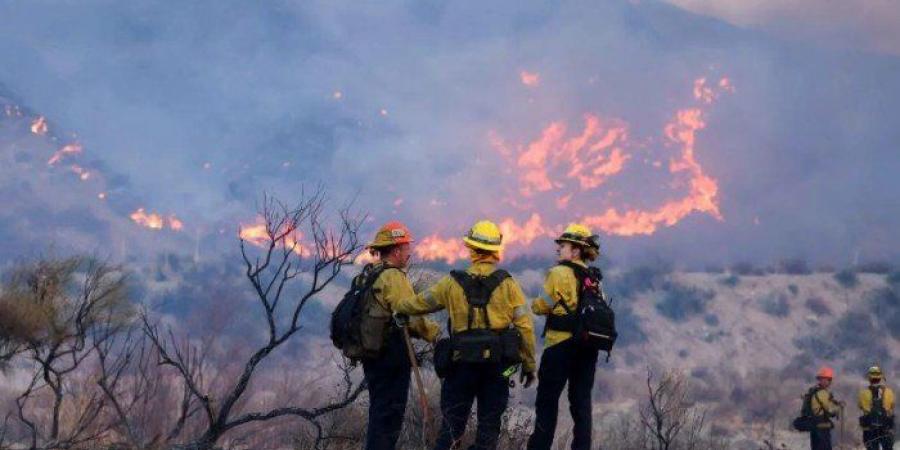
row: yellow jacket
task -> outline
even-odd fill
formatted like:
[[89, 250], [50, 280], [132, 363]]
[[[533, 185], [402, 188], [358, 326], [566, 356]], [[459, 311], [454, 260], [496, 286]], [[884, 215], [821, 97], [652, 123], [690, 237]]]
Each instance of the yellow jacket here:
[[[532, 311], [538, 315], [547, 315], [551, 314], [562, 316], [567, 314], [566, 310], [559, 302], [563, 302], [570, 311], [576, 311], [578, 300], [578, 281], [572, 268], [562, 265], [557, 265], [550, 269], [545, 279], [544, 286], [544, 294], [533, 302]], [[571, 332], [548, 329], [545, 336], [545, 348], [550, 347], [572, 337]], [[579, 265], [587, 267], [582, 261], [574, 261]]]
[[[883, 384], [878, 384], [877, 386], [883, 390], [882, 397], [882, 405], [886, 415], [891, 416], [894, 414], [895, 398], [893, 390]], [[867, 387], [860, 390], [858, 396], [858, 405], [864, 416], [865, 415], [871, 412], [873, 404], [873, 398], [871, 390]]]
[[835, 416], [837, 416], [840, 411], [840, 407], [838, 403], [834, 398], [830, 391], [826, 389], [818, 388], [818, 389], [812, 398], [810, 398], [812, 411], [813, 415], [819, 417], [824, 417], [828, 420], [818, 424], [818, 428], [832, 428], [833, 424], [830, 419]]
[[[389, 316], [393, 314], [396, 305], [401, 299], [415, 295], [413, 288], [405, 272], [399, 268], [389, 267], [381, 273], [372, 286], [372, 292], [375, 299], [381, 307], [385, 309], [385, 313]], [[422, 317], [415, 317], [410, 319], [409, 328], [412, 335], [422, 338], [429, 342], [434, 342], [440, 333], [440, 327], [435, 321]], [[375, 264], [375, 269], [384, 264], [380, 262]]]
[[[523, 337], [522, 353], [523, 371], [528, 372], [535, 372], [535, 342], [532, 319], [528, 312], [525, 297], [518, 283], [511, 277], [502, 282], [493, 293], [486, 309], [492, 329], [501, 330], [514, 325]], [[466, 331], [469, 306], [462, 287], [449, 275], [439, 280], [435, 285], [417, 295], [406, 297], [394, 305], [394, 310], [401, 313], [414, 315], [430, 313], [447, 308], [451, 326], [454, 332]], [[466, 272], [474, 275], [487, 276], [496, 270], [496, 259], [475, 259]], [[486, 327], [482, 314], [478, 313], [473, 319], [473, 328]]]

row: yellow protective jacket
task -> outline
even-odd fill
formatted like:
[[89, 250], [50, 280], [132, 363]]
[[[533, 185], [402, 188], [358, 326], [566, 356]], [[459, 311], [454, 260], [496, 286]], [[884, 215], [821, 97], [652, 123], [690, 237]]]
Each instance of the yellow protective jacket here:
[[829, 390], [818, 387], [814, 395], [810, 400], [813, 415], [825, 419], [816, 426], [820, 428], [833, 428], [832, 417], [836, 417], [840, 411], [840, 407]]
[[[486, 309], [492, 329], [497, 330], [508, 328], [512, 324], [521, 334], [523, 338], [522, 352], [523, 368], [525, 372], [534, 372], [536, 367], [535, 360], [535, 341], [532, 319], [527, 309], [525, 297], [518, 283], [511, 277], [504, 280], [492, 294]], [[469, 305], [462, 288], [450, 275], [442, 277], [434, 286], [418, 294], [403, 299], [393, 306], [395, 311], [406, 314], [415, 315], [430, 313], [443, 309], [447, 309], [450, 321], [450, 325], [455, 333], [465, 331], [468, 324]], [[466, 270], [470, 275], [488, 276], [496, 270], [496, 260], [492, 258], [485, 259], [473, 259], [473, 264]], [[472, 321], [473, 328], [486, 328], [482, 314], [476, 314]]]
[[[393, 267], [388, 267], [381, 273], [372, 286], [372, 294], [380, 306], [384, 309], [386, 314], [391, 315], [396, 311], [395, 306], [401, 299], [416, 295], [406, 273], [401, 269]], [[412, 336], [419, 337], [433, 343], [440, 334], [440, 327], [435, 321], [422, 317], [415, 317], [410, 319], [409, 329]], [[372, 269], [378, 270], [384, 263], [378, 261]]]
[[[883, 384], [880, 383], [876, 385], [879, 389], [883, 389], [882, 396], [881, 395], [882, 406], [887, 416], [893, 416], [894, 414], [895, 398], [893, 390]], [[872, 411], [873, 403], [873, 398], [871, 390], [867, 387], [860, 390], [858, 396], [858, 405], [863, 414], [866, 415]], [[863, 427], [864, 430], [868, 428]]]
[[[545, 279], [544, 286], [544, 294], [536, 299], [532, 305], [532, 311], [538, 315], [567, 315], [567, 310], [559, 303], [564, 303], [570, 311], [576, 311], [578, 300], [578, 281], [572, 268], [562, 265], [558, 265], [551, 268]], [[572, 337], [571, 332], [547, 329], [544, 343], [546, 348], [555, 345]], [[581, 261], [573, 261], [581, 266], [588, 267]]]

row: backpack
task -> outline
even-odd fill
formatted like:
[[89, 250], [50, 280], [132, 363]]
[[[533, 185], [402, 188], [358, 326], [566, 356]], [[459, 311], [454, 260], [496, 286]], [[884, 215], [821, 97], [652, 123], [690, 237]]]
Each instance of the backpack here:
[[[510, 277], [509, 273], [501, 268], [486, 276], [472, 275], [463, 271], [452, 271], [450, 275], [462, 288], [469, 306], [466, 330], [454, 334], [449, 319], [447, 325], [449, 337], [436, 345], [435, 368], [439, 376], [445, 376], [452, 364], [457, 362], [478, 363], [499, 363], [511, 365], [521, 363], [520, 351], [522, 340], [520, 332], [514, 328], [508, 328], [504, 330], [492, 330], [487, 310], [487, 306], [492, 294], [503, 281]], [[486, 328], [472, 328], [475, 316], [479, 310], [483, 315]]]
[[869, 386], [872, 400], [871, 409], [868, 414], [860, 416], [859, 421], [861, 427], [873, 429], [893, 428], [893, 417], [887, 415], [884, 405], [884, 400], [883, 396], [884, 390], [882, 386]]
[[793, 420], [792, 424], [794, 429], [801, 432], [812, 432], [818, 425], [818, 424], [828, 420], [827, 415], [823, 416], [814, 416], [812, 408], [812, 403], [813, 399], [822, 406], [818, 398], [815, 394], [819, 391], [819, 387], [812, 387], [804, 394], [801, 408], [800, 415]]
[[390, 267], [381, 266], [376, 267], [369, 263], [351, 282], [351, 287], [345, 294], [332, 313], [330, 325], [330, 337], [334, 346], [342, 351], [343, 355], [355, 362], [364, 359], [380, 357], [387, 337], [392, 328], [392, 315], [375, 300], [372, 287], [382, 273]]
[[561, 300], [554, 304], [551, 309], [560, 305], [566, 310], [567, 315], [561, 315], [549, 314], [545, 327], [544, 336], [547, 329], [571, 332], [576, 343], [581, 346], [593, 350], [604, 350], [607, 354], [607, 363], [618, 335], [615, 325], [615, 313], [607, 302], [604, 294], [601, 289], [602, 272], [594, 266], [586, 268], [571, 261], [563, 261], [559, 264], [572, 269], [576, 278], [578, 286], [578, 299], [576, 309], [572, 310]]

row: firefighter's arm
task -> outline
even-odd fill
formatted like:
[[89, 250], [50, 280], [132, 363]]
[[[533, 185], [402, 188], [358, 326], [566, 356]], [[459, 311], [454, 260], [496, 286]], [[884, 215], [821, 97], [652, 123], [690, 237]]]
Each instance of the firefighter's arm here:
[[424, 317], [413, 317], [410, 322], [410, 329], [414, 335], [423, 339], [429, 342], [434, 343], [440, 335], [440, 326], [434, 321]]
[[512, 314], [512, 320], [513, 324], [520, 333], [522, 337], [521, 357], [523, 362], [523, 371], [529, 373], [534, 373], [536, 369], [535, 354], [535, 341], [533, 321], [527, 307], [525, 296], [520, 287], [514, 280], [510, 279], [503, 282], [508, 285], [510, 305], [513, 309]]
[[415, 315], [425, 314], [437, 311], [446, 307], [445, 300], [450, 289], [452, 281], [451, 277], [445, 276], [433, 286], [417, 294], [411, 295], [401, 299], [394, 306], [394, 311], [402, 314]]
[[[551, 313], [554, 307], [561, 297], [564, 287], [564, 277], [562, 277], [557, 267], [553, 267], [548, 273], [543, 286], [544, 294], [536, 299], [532, 305], [532, 311], [538, 315], [547, 315]], [[561, 308], [559, 305], [557, 308]]]
[[884, 393], [884, 408], [888, 415], [893, 415], [894, 411], [895, 402], [895, 398], [893, 390], [889, 388], [885, 388]]
[[864, 389], [859, 391], [858, 398], [858, 405], [863, 414], [864, 415], [868, 414], [871, 410], [871, 397], [868, 389]]

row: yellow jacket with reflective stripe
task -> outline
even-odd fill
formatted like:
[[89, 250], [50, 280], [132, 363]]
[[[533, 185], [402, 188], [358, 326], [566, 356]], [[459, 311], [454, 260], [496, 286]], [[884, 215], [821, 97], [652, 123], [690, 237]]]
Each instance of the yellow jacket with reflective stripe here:
[[832, 428], [833, 424], [830, 420], [831, 417], [837, 415], [840, 410], [839, 406], [833, 397], [830, 391], [826, 389], [818, 388], [813, 398], [810, 398], [813, 416], [824, 416], [829, 419], [827, 422], [820, 423], [816, 426], [820, 428]]
[[[891, 416], [894, 414], [895, 398], [893, 390], [886, 386], [879, 383], [877, 386], [883, 390], [882, 397], [882, 405], [886, 415]], [[867, 387], [860, 390], [858, 396], [858, 405], [864, 416], [865, 415], [871, 412], [873, 404], [873, 397], [869, 387]]]
[[[372, 286], [372, 291], [375, 299], [389, 314], [393, 314], [396, 305], [401, 299], [415, 295], [413, 288], [409, 281], [406, 273], [399, 268], [389, 267], [381, 273]], [[434, 341], [440, 333], [440, 327], [435, 321], [422, 317], [412, 317], [408, 326], [412, 335], [422, 338], [430, 342]], [[375, 263], [376, 269], [384, 263]]]
[[[534, 372], [536, 367], [534, 350], [535, 342], [532, 319], [527, 309], [525, 297], [518, 283], [511, 277], [504, 280], [492, 294], [486, 309], [492, 329], [497, 330], [508, 328], [511, 324], [518, 329], [523, 338], [522, 352], [523, 368], [525, 372]], [[465, 331], [468, 325], [469, 305], [462, 287], [448, 274], [442, 278], [433, 286], [417, 295], [404, 298], [394, 305], [395, 311], [407, 314], [425, 314], [447, 308], [451, 326], [454, 332]], [[466, 272], [474, 275], [487, 276], [496, 271], [495, 260], [475, 260]], [[484, 328], [486, 325], [481, 311], [474, 311], [473, 328]]]
[[[544, 294], [533, 302], [532, 311], [538, 315], [566, 315], [568, 311], [560, 303], [564, 303], [570, 311], [576, 311], [578, 300], [578, 281], [572, 268], [562, 265], [557, 265], [550, 269], [545, 279], [544, 286]], [[548, 328], [545, 337], [545, 348], [550, 347], [572, 337], [571, 332], [554, 330]], [[588, 267], [581, 261], [573, 261], [584, 267]]]

